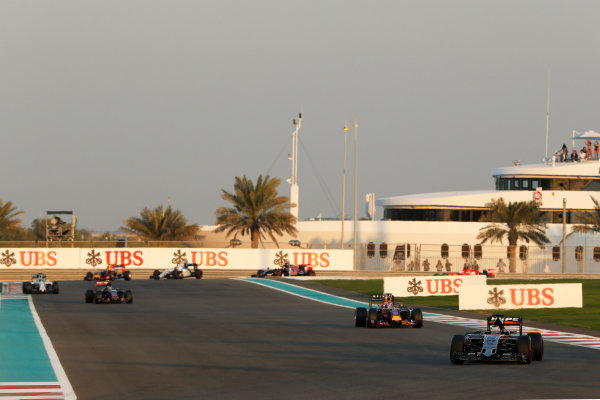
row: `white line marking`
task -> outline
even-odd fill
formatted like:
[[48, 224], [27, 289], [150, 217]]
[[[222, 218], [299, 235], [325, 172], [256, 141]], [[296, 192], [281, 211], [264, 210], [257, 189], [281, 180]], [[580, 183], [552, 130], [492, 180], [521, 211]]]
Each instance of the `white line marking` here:
[[73, 389], [61, 364], [49, 337], [37, 313], [31, 295], [29, 295], [28, 298], [30, 309], [40, 335], [44, 344], [55, 373], [60, 384], [63, 389], [65, 400], [76, 400], [77, 398]]

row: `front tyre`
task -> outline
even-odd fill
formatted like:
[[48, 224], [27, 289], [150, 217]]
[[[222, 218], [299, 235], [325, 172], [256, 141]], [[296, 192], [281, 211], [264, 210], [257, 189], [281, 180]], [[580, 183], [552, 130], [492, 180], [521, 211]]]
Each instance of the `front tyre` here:
[[126, 290], [125, 295], [125, 302], [128, 303], [132, 303], [133, 301], [133, 296], [131, 290]]
[[451, 343], [450, 354], [450, 362], [457, 365], [464, 364], [464, 361], [460, 359], [460, 355], [464, 354], [464, 345], [465, 337], [462, 335], [454, 335]]

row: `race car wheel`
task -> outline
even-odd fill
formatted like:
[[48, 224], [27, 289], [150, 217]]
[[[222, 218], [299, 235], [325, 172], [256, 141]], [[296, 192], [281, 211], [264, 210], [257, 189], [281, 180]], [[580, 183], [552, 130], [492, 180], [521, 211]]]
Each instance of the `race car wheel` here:
[[57, 282], [53, 282], [52, 287], [53, 291], [51, 291], [55, 294], [58, 294], [59, 292], [59, 283]]
[[131, 280], [132, 278], [132, 272], [130, 271], [125, 271], [123, 274], [124, 279], [127, 280]]
[[354, 317], [355, 321], [355, 327], [365, 327], [367, 323], [367, 312], [366, 308], [365, 308], [359, 307], [361, 308], [356, 308]]
[[522, 363], [530, 364], [532, 360], [532, 352], [531, 339], [528, 335], [518, 336], [517, 343], [517, 354], [524, 354], [525, 358]]
[[176, 270], [175, 270], [173, 274], [174, 279], [183, 279], [183, 275], [182, 271]]
[[412, 313], [411, 314], [411, 318], [414, 322], [413, 328], [422, 328], [423, 326], [423, 318], [422, 311], [419, 309], [413, 309]]
[[455, 354], [458, 353], [464, 353], [464, 345], [465, 337], [462, 335], [454, 335], [451, 343], [450, 356], [450, 361], [454, 364], [460, 365], [464, 363], [464, 361], [459, 359]]
[[95, 303], [97, 304], [102, 302], [102, 293], [103, 292], [99, 291], [95, 293]]
[[194, 271], [194, 275], [196, 279], [201, 279], [203, 275], [203, 271], [198, 269]]
[[531, 351], [532, 349], [531, 357], [533, 361], [541, 361], [543, 358], [544, 349], [543, 338], [540, 333], [528, 333], [527, 336], [529, 336], [531, 340]]
[[316, 276], [316, 272], [315, 274], [314, 270], [309, 270], [307, 274], [309, 276]]
[[128, 303], [132, 303], [133, 301], [133, 296], [131, 291], [129, 290], [128, 289], [125, 293], [125, 302]]
[[91, 281], [93, 280], [94, 276], [92, 272], [87, 272], [85, 277], [84, 280]]
[[120, 290], [118, 292], [117, 290], [117, 295], [120, 302], [122, 302], [124, 299], [124, 292]]
[[153, 275], [153, 279], [158, 280], [160, 277], [160, 271], [158, 270], [154, 270]]
[[23, 293], [26, 294], [31, 294], [32, 292], [32, 284], [29, 282], [25, 282], [23, 286]]
[[86, 303], [92, 303], [94, 300], [94, 292], [91, 290], [87, 290], [85, 293], [85, 299]]

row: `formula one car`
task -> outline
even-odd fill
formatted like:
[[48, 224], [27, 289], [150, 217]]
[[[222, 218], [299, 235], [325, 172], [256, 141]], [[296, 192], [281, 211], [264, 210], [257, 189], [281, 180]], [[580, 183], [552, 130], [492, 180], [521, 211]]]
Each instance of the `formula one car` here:
[[422, 328], [423, 324], [423, 318], [422, 311], [417, 308], [411, 309], [401, 304], [399, 305], [394, 304], [394, 296], [391, 294], [385, 294], [381, 295], [371, 295], [369, 299], [369, 309], [360, 307], [356, 308], [354, 318], [356, 327], [365, 327], [369, 328], [384, 327], [405, 327]]
[[22, 283], [22, 290], [24, 294], [43, 294], [41, 293], [58, 294], [59, 292], [59, 282], [47, 281], [45, 272], [32, 275], [32, 281]]
[[131, 280], [132, 278], [132, 272], [127, 270], [125, 265], [109, 265], [106, 269], [99, 271], [92, 272], [90, 271], [85, 274], [84, 280], [90, 281], [95, 280], [105, 281], [108, 280], [120, 279]]
[[181, 279], [190, 277], [194, 277], [197, 279], [202, 279], [203, 273], [196, 263], [186, 263], [184, 264], [179, 264], [172, 268], [165, 269], [162, 273], [160, 270], [155, 270], [151, 276], [150, 274], [150, 279], [154, 279], [157, 280], [161, 278], [170, 279]]
[[[543, 338], [540, 333], [530, 333], [522, 335], [522, 317], [506, 317], [500, 314], [495, 314], [487, 317], [486, 331], [478, 331], [461, 335], [455, 335], [452, 340], [450, 351], [450, 361], [454, 364], [462, 364], [466, 361], [511, 361], [529, 364], [533, 361], [542, 360], [544, 351]], [[509, 331], [506, 327], [518, 327], [518, 331]]]
[[86, 303], [132, 303], [133, 297], [131, 290], [125, 290], [117, 288], [113, 288], [110, 281], [103, 282], [96, 282], [93, 290], [87, 290], [85, 293], [85, 299]]
[[282, 268], [282, 276], [315, 276], [316, 274], [313, 269], [313, 268], [308, 265], [304, 264], [296, 265], [289, 264], [285, 264]]
[[260, 277], [273, 276], [275, 277], [282, 276], [283, 272], [283, 269], [281, 268], [270, 269], [268, 266], [266, 269], [259, 269], [256, 274], [252, 274], [251, 277]]

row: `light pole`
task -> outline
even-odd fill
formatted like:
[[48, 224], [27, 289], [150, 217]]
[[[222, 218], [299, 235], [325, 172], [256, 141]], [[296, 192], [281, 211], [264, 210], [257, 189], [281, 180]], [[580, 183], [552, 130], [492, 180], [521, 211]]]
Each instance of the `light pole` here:
[[354, 164], [355, 169], [354, 174], [354, 242], [353, 246], [354, 250], [354, 270], [357, 270], [357, 133], [358, 125], [356, 119], [354, 124], [355, 132], [354, 138], [355, 160]]
[[344, 146], [344, 156], [343, 171], [342, 204], [341, 227], [341, 241], [340, 248], [343, 249], [344, 247], [344, 230], [345, 208], [345, 203], [346, 181], [346, 163], [347, 157], [346, 159], [347, 149], [347, 134], [349, 129], [346, 121], [344, 128], [344, 139], [345, 137]]

